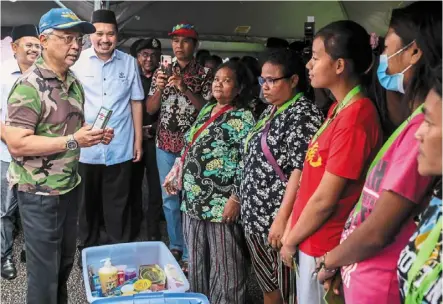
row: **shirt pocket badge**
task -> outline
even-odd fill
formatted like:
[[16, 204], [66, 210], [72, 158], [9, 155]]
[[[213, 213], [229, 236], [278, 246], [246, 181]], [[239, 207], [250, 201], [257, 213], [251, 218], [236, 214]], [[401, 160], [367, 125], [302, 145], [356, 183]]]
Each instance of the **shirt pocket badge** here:
[[127, 76], [122, 72], [121, 72], [118, 74], [118, 78], [119, 82], [126, 84], [128, 81]]

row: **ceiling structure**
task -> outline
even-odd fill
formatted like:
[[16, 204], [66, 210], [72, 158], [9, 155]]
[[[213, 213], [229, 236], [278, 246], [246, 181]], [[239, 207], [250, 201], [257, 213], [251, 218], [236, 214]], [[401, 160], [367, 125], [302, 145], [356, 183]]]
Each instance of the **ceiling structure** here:
[[[263, 48], [267, 37], [280, 37], [290, 40], [302, 40], [304, 36], [304, 24], [308, 16], [314, 16], [316, 31], [334, 20], [349, 19], [358, 22], [365, 27], [368, 31], [383, 35], [386, 31], [392, 9], [404, 5], [406, 1], [19, 1], [1, 1], [1, 27], [7, 32], [8, 28], [25, 23], [31, 23], [38, 24], [40, 17], [51, 8], [63, 5], [71, 9], [82, 19], [89, 20], [94, 9], [108, 7], [115, 12], [121, 29], [119, 34], [124, 47], [128, 47], [137, 37], [154, 37], [161, 38], [163, 46], [167, 49], [170, 45], [167, 34], [176, 23], [189, 22], [194, 24], [199, 33], [203, 48], [218, 50], [222, 52], [258, 52]], [[234, 31], [239, 26], [246, 26], [251, 28], [247, 34], [239, 34]]]

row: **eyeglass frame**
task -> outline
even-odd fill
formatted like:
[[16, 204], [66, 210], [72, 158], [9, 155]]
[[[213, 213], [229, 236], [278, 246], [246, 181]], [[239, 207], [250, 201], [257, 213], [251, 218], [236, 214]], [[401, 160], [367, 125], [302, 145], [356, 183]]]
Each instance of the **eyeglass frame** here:
[[143, 56], [142, 54], [144, 50], [145, 49], [141, 50], [137, 53], [137, 56], [141, 56], [144, 59], [151, 58], [151, 60], [153, 56], [160, 56], [161, 54], [162, 53], [158, 50], [153, 50], [155, 51], [147, 56]]
[[[86, 40], [89, 36], [88, 35], [84, 35], [77, 37], [70, 35], [65, 36], [56, 34], [54, 33], [50, 33], [46, 35], [48, 36], [53, 35], [64, 41], [66, 45], [72, 45], [74, 41], [74, 39], [76, 40], [78, 45], [81, 47], [82, 47], [86, 44]], [[72, 39], [69, 43], [68, 41], [69, 37], [70, 39], [72, 36]], [[81, 43], [80, 41], [81, 39]]]
[[[273, 87], [275, 84], [275, 82], [284, 79], [288, 79], [293, 76], [292, 75], [288, 76], [284, 76], [277, 78], [264, 78], [260, 76], [259, 75], [258, 80], [260, 87], [263, 87], [264, 84], [266, 84], [270, 87]], [[268, 82], [269, 81], [271, 82]]]

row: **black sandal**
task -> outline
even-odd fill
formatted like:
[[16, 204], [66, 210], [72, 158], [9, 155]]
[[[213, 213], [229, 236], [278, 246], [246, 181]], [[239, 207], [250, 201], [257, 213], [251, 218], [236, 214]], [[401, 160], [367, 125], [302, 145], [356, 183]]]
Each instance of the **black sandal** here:
[[189, 269], [189, 265], [188, 261], [181, 261], [181, 268], [186, 277], [188, 276]]
[[178, 263], [181, 259], [182, 255], [182, 251], [175, 249], [171, 249], [170, 251]]

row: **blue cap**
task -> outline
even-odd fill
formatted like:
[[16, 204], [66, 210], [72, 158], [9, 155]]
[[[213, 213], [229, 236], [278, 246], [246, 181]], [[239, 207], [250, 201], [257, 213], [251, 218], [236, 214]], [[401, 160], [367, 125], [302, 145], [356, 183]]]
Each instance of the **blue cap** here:
[[64, 8], [53, 8], [48, 12], [41, 17], [39, 25], [39, 30], [41, 34], [44, 30], [51, 29], [61, 30], [70, 29], [74, 27], [78, 27], [83, 34], [90, 34], [96, 31], [95, 27], [91, 23], [84, 21], [80, 20], [70, 9]]

